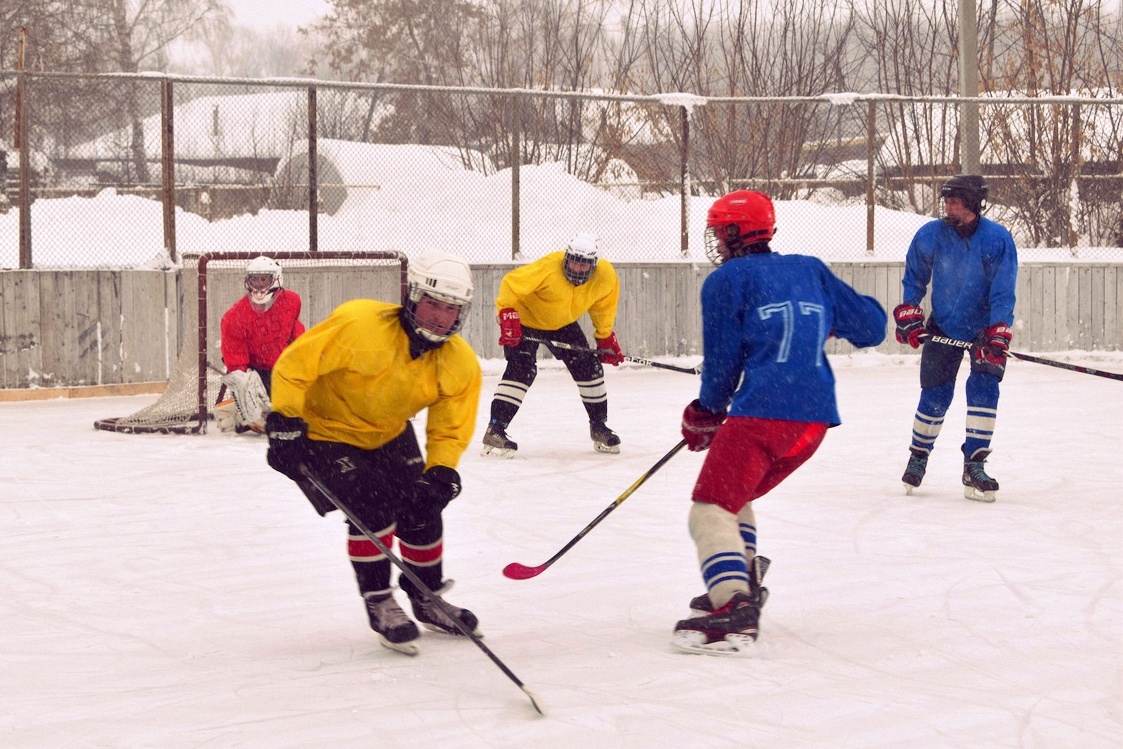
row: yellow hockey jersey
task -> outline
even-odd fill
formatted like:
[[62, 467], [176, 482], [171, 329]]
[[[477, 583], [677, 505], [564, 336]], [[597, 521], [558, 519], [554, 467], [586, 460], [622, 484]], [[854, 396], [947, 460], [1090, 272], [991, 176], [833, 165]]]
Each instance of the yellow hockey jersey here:
[[576, 287], [566, 279], [564, 272], [565, 251], [557, 251], [507, 273], [502, 279], [496, 301], [497, 309], [514, 308], [519, 314], [522, 324], [542, 330], [556, 330], [574, 322], [588, 311], [596, 338], [607, 338], [613, 330], [619, 297], [619, 283], [615, 270], [609, 261], [599, 258], [590, 280]]
[[308, 437], [313, 440], [340, 442], [364, 449], [377, 449], [402, 434], [409, 419], [428, 407], [426, 434], [426, 469], [438, 464], [455, 469], [473, 434], [481, 387], [481, 369], [475, 353], [465, 340], [456, 334], [439, 347], [412, 359], [408, 336], [399, 321], [400, 305], [358, 298], [338, 306], [326, 320], [308, 330], [285, 349], [272, 371], [272, 407], [282, 415], [299, 417], [308, 423]]

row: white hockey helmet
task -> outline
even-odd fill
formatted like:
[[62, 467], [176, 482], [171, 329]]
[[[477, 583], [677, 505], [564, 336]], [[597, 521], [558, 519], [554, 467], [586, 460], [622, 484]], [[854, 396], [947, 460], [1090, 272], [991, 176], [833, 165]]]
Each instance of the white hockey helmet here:
[[266, 256], [259, 256], [249, 262], [245, 269], [244, 286], [252, 303], [258, 306], [268, 306], [277, 292], [283, 287], [283, 274], [281, 266], [274, 260]]
[[428, 249], [410, 262], [407, 275], [408, 283], [408, 297], [405, 307], [405, 319], [415, 334], [433, 343], [442, 343], [461, 328], [473, 297], [474, 289], [470, 267], [463, 259], [440, 250]]
[[588, 281], [596, 267], [598, 255], [598, 240], [595, 234], [587, 232], [579, 232], [568, 243], [564, 259], [564, 270], [566, 278], [572, 285], [579, 286]]

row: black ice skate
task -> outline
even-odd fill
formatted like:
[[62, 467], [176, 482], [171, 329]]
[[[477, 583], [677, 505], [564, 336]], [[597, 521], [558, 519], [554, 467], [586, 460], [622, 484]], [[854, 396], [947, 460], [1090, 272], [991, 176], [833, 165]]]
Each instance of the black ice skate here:
[[381, 645], [409, 655], [418, 655], [419, 649], [416, 643], [420, 636], [418, 628], [399, 605], [390, 593], [379, 594], [369, 593], [364, 595], [371, 628], [378, 634]]
[[998, 482], [984, 471], [985, 460], [981, 459], [976, 461], [965, 461], [962, 479], [965, 498], [983, 502], [994, 502], [996, 498], [996, 493], [999, 488]]
[[[761, 601], [761, 607], [766, 603], [768, 596], [768, 589], [760, 586], [762, 580], [770, 564], [770, 559], [757, 555], [752, 559], [750, 572], [755, 578], [756, 585], [760, 587]], [[692, 616], [702, 616], [712, 613], [714, 609], [708, 593], [694, 597], [690, 602], [689, 606]]]
[[707, 615], [679, 621], [675, 627], [672, 642], [675, 647], [684, 652], [717, 655], [743, 655], [749, 652], [758, 635], [760, 609], [763, 604], [760, 589], [747, 593], [739, 592], [723, 607]]
[[906, 494], [911, 495], [914, 488], [919, 487], [925, 474], [928, 457], [928, 453], [915, 449], [910, 449], [910, 456], [902, 481], [905, 487]]
[[512, 457], [517, 450], [518, 445], [507, 437], [504, 427], [494, 423], [490, 423], [485, 432], [483, 439], [484, 446], [481, 452], [482, 456], [493, 455], [500, 457]]
[[612, 430], [603, 422], [590, 422], [590, 435], [596, 451], [614, 454], [620, 453], [620, 440], [617, 434]]
[[421, 598], [411, 598], [412, 609], [415, 617], [428, 629], [456, 636], [465, 636], [452, 620], [450, 614], [455, 617], [466, 630], [477, 636], [481, 636], [478, 626], [478, 619], [471, 611], [451, 605], [435, 593], [431, 597]]

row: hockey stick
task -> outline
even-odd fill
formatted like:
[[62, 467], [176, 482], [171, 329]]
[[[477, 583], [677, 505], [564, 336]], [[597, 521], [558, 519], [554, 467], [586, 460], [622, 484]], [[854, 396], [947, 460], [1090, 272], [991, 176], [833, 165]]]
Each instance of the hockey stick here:
[[[1017, 359], [1041, 364], [1116, 380], [1123, 380], [1123, 374], [1107, 372], [1093, 368], [1038, 357], [1013, 351], [1008, 351], [1009, 355]], [[927, 340], [942, 344], [965, 349], [973, 349], [973, 343], [942, 336], [926, 336]]]
[[621, 504], [661, 467], [686, 445], [685, 439], [681, 441], [661, 458], [580, 532], [548, 560], [542, 564], [532, 567], [513, 562], [507, 565], [502, 572], [504, 576], [510, 579], [521, 580], [532, 578], [542, 573], [586, 535], [612, 511]]
[[373, 543], [375, 547], [409, 579], [425, 597], [433, 601], [462, 634], [468, 638], [490, 658], [510, 680], [514, 682], [527, 696], [538, 713], [544, 716], [545, 712], [537, 697], [482, 641], [479, 636], [465, 626], [441, 597], [437, 595], [384, 544], [379, 537], [348, 508], [339, 499], [306, 465], [300, 464], [300, 472], [317, 491], [346, 515], [349, 520]]
[[[644, 358], [622, 355], [624, 361], [651, 367], [690, 374], [700, 374], [700, 366], [692, 368], [681, 367], [663, 363]], [[599, 350], [531, 337], [526, 337], [522, 339], [545, 345], [552, 346], [564, 350], [597, 355], [601, 354]]]

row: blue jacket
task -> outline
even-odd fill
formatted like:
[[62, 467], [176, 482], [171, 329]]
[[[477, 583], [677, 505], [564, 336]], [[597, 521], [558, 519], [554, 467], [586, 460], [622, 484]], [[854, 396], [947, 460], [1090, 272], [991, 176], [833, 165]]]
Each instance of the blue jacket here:
[[973, 236], [965, 239], [941, 219], [928, 222], [917, 231], [908, 250], [902, 284], [904, 302], [919, 306], [931, 281], [931, 319], [946, 336], [969, 342], [994, 323], [1013, 324], [1017, 271], [1017, 252], [1009, 231], [999, 224], [981, 217]]
[[833, 274], [821, 260], [809, 256], [760, 253], [724, 261], [705, 281], [701, 291], [704, 353], [700, 401], [705, 408], [717, 412], [727, 408], [730, 415], [837, 425], [840, 421], [834, 391], [834, 377], [822, 347], [831, 334], [860, 347], [875, 346], [885, 339], [887, 315], [874, 298], [859, 294]]

